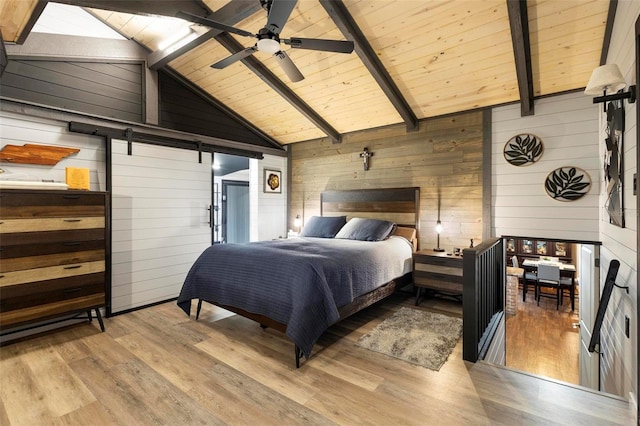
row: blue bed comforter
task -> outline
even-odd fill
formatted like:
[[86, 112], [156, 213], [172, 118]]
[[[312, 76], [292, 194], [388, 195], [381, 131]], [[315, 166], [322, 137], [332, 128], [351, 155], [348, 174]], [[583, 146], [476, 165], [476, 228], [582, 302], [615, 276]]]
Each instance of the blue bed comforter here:
[[412, 250], [410, 242], [401, 237], [394, 236], [384, 241], [377, 242], [316, 238], [300, 238], [239, 244], [214, 245], [205, 250], [196, 261], [187, 276], [177, 302], [178, 306], [190, 315], [191, 299], [200, 299], [242, 309], [252, 313], [264, 315], [287, 326], [286, 334], [302, 351], [304, 355], [308, 358], [315, 343], [324, 331], [339, 319], [338, 309], [364, 294], [410, 271]]

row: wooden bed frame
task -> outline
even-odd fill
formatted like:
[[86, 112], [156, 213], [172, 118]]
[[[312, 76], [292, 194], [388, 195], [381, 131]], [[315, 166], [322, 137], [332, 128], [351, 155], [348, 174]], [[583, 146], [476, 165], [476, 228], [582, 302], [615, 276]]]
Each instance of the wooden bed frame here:
[[[346, 215], [348, 219], [355, 217], [377, 218], [394, 222], [399, 226], [395, 235], [400, 235], [412, 242], [415, 252], [418, 248], [417, 237], [419, 226], [419, 206], [420, 196], [418, 187], [402, 188], [349, 190], [341, 191], [330, 191], [321, 193], [321, 216], [333, 216]], [[338, 309], [340, 316], [338, 322], [383, 299], [412, 282], [411, 272], [368, 293], [358, 297], [351, 303]], [[258, 322], [263, 329], [269, 327], [285, 333], [288, 324], [283, 324], [263, 315], [251, 313], [235, 307], [207, 301], [212, 304]], [[295, 356], [296, 368], [299, 368], [302, 350], [295, 344]], [[198, 320], [203, 300], [199, 298], [196, 314], [196, 320]]]

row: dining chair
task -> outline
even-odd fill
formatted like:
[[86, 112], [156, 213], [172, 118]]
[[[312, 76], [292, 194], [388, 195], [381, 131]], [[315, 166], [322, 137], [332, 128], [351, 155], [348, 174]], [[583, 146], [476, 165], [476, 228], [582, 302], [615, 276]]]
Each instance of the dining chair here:
[[573, 277], [564, 277], [561, 273], [560, 282], [560, 305], [563, 305], [564, 292], [567, 291], [569, 292], [569, 296], [571, 303], [571, 310], [574, 311], [575, 309], [575, 285]]
[[537, 304], [539, 306], [540, 299], [542, 296], [547, 297], [555, 297], [550, 294], [544, 294], [541, 290], [542, 287], [555, 289], [556, 309], [559, 309], [560, 299], [560, 271], [558, 266], [540, 264], [538, 265], [536, 286]]
[[[522, 280], [523, 296], [523, 302], [526, 302], [526, 297], [528, 290], [529, 286], [533, 286], [534, 290], [534, 300], [537, 300], [536, 285], [537, 275], [533, 270], [523, 266], [524, 272]], [[515, 254], [512, 258], [512, 266], [519, 269], [519, 263], [518, 259]]]

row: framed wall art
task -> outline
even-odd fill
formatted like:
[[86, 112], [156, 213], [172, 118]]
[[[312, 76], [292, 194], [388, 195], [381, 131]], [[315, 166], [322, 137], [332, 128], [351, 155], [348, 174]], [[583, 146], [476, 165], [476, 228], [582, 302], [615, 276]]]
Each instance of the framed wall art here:
[[606, 110], [607, 118], [607, 123], [605, 143], [606, 147], [604, 158], [604, 179], [606, 195], [605, 208], [609, 216], [609, 222], [614, 225], [625, 228], [624, 213], [623, 184], [623, 176], [624, 172], [623, 161], [624, 108], [622, 100], [609, 102]]
[[281, 193], [282, 191], [281, 171], [277, 170], [268, 169], [264, 168], [264, 193]]

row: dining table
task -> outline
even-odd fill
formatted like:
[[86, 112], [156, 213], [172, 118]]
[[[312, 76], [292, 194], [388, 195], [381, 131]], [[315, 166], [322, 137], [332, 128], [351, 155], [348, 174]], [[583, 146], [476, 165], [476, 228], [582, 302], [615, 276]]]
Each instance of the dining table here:
[[536, 272], [539, 265], [559, 266], [560, 275], [566, 277], [571, 278], [570, 293], [572, 311], [575, 311], [575, 281], [576, 269], [575, 265], [554, 260], [534, 259], [526, 259], [522, 262], [522, 266], [526, 269]]

